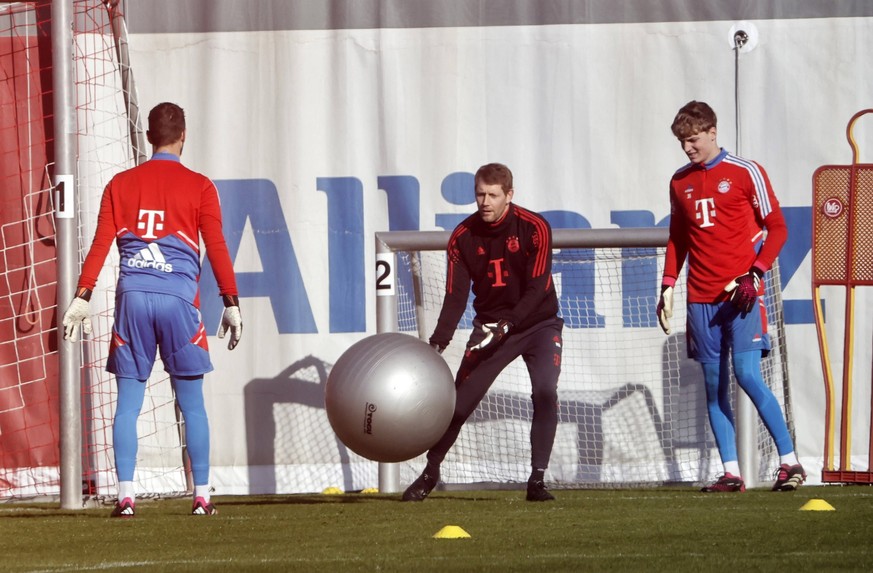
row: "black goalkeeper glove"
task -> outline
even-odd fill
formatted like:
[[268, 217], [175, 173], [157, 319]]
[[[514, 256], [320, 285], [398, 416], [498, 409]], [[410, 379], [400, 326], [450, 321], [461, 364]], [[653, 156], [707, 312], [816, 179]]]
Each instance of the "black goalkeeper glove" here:
[[477, 351], [490, 347], [496, 347], [506, 337], [514, 324], [506, 320], [499, 320], [498, 322], [481, 324], [479, 327], [484, 336], [478, 343], [474, 343], [473, 338], [468, 345], [468, 350]]

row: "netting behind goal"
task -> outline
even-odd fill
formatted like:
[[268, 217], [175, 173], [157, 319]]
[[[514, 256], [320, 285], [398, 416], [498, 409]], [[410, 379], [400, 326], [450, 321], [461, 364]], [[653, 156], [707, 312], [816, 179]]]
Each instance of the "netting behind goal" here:
[[35, 12], [20, 5], [0, 5], [0, 201], [0, 233], [2, 260], [0, 283], [0, 498], [17, 491], [36, 491], [46, 482], [58, 483], [57, 421], [57, 347], [52, 338], [56, 284], [55, 261], [55, 229], [51, 211], [51, 197], [46, 169], [46, 145], [52, 136], [45, 133], [42, 103], [44, 92], [40, 82], [40, 53], [37, 48]]
[[[555, 487], [627, 486], [635, 484], [704, 483], [723, 471], [708, 424], [701, 368], [686, 355], [684, 279], [676, 287], [672, 335], [665, 336], [654, 317], [665, 249], [646, 245], [613, 247], [598, 240], [596, 249], [590, 238], [605, 231], [556, 231], [553, 272], [560, 302], [560, 314], [565, 321], [562, 372], [559, 384], [559, 424], [547, 479]], [[517, 359], [497, 380], [463, 429], [442, 467], [441, 478], [447, 485], [525, 482], [530, 471], [530, 383], [523, 361]], [[405, 251], [392, 243], [397, 269], [397, 329], [427, 338], [435, 326], [444, 294], [446, 262], [444, 250]], [[763, 362], [765, 378], [790, 417], [783, 340], [778, 267], [768, 277], [766, 300], [774, 350]], [[764, 425], [757, 421], [757, 455], [759, 479], [768, 479], [778, 465], [778, 456]], [[456, 370], [472, 325], [472, 310], [469, 305], [453, 341], [443, 354], [452, 368]], [[401, 465], [401, 483], [410, 483], [424, 467], [424, 456]], [[448, 238], [447, 234], [435, 243], [441, 250]], [[392, 233], [379, 234], [389, 242]]]
[[[0, 278], [0, 499], [59, 495], [59, 434], [57, 314], [57, 255], [51, 180], [53, 173], [53, 129], [51, 15], [47, 2], [0, 3], [0, 196], [2, 200], [2, 266]], [[68, 112], [77, 119], [76, 157], [80, 256], [84, 254], [92, 241], [102, 189], [113, 175], [134, 165], [140, 155], [136, 144], [137, 119], [130, 74], [126, 64], [124, 28], [117, 1], [79, 0], [73, 2], [73, 73], [75, 81], [75, 108]], [[79, 346], [82, 352], [83, 493], [98, 496], [115, 494], [115, 484], [111, 429], [116, 383], [104, 369], [109, 345], [118, 261], [114, 249], [100, 277], [91, 305], [94, 335]], [[140, 441], [137, 477], [139, 492], [165, 494], [187, 490], [181, 435], [171, 385], [162, 371], [153, 373], [139, 425]]]

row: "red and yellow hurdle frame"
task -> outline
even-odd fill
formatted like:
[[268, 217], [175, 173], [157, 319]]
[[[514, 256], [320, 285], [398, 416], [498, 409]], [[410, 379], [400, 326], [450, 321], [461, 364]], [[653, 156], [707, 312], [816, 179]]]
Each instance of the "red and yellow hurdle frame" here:
[[[873, 164], [859, 164], [859, 151], [853, 135], [854, 124], [862, 115], [873, 113], [873, 109], [865, 109], [855, 114], [848, 123], [846, 133], [853, 155], [851, 165], [830, 165], [819, 167], [813, 174], [812, 284], [814, 311], [826, 392], [824, 465], [821, 482], [868, 484], [873, 483], [873, 472], [869, 467], [873, 461], [873, 389], [871, 389], [871, 412], [867, 470], [853, 470], [851, 466], [852, 440], [852, 396], [855, 286], [873, 286]], [[845, 286], [846, 291], [840, 426], [840, 444], [839, 467], [835, 468], [835, 387], [831, 368], [820, 291], [820, 286]]]

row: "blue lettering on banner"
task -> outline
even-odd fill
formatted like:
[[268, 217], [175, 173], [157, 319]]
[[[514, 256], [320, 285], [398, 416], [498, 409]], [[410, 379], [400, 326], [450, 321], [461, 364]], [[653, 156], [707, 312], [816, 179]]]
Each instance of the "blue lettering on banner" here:
[[[606, 318], [596, 312], [594, 303], [596, 286], [595, 267], [595, 251], [592, 247], [580, 249], [562, 249], [553, 255], [552, 274], [558, 275], [564, 272], [573, 272], [574, 281], [562, 281], [561, 286], [559, 304], [560, 308], [567, 308], [571, 300], [575, 311], [564, 316], [565, 324], [568, 328], [604, 328]], [[553, 229], [592, 229], [589, 221], [577, 213], [566, 211], [544, 211], [540, 212]]]
[[[246, 222], [250, 222], [263, 272], [247, 272], [235, 273], [241, 298], [250, 297], [269, 297], [279, 333], [316, 333], [317, 329], [276, 187], [271, 181], [262, 179], [215, 181], [222, 205], [223, 229], [232, 262], [236, 260]], [[204, 324], [208, 333], [216, 333], [221, 319], [223, 306], [208, 258], [204, 260], [201, 276], [201, 308]]]
[[[623, 248], [622, 253], [621, 278], [623, 303], [622, 308], [623, 327], [651, 327], [658, 326], [654, 309], [656, 308], [659, 296], [661, 276], [659, 272], [658, 262], [654, 256], [657, 249], [651, 248]], [[669, 226], [669, 216], [656, 224], [654, 216], [650, 211], [611, 211], [611, 222], [621, 228], [660, 227]], [[641, 276], [654, 277], [654, 282], [634, 280]], [[638, 312], [638, 308], [651, 309], [651, 312]]]
[[[263, 271], [236, 273], [241, 297], [268, 297], [280, 333], [316, 333], [317, 329], [277, 189], [271, 181], [262, 179], [216, 181], [222, 204], [225, 235], [232, 260], [236, 260], [243, 231], [247, 223], [251, 226]], [[328, 276], [310, 279], [310, 284], [328, 284], [330, 332], [366, 332], [366, 291], [364, 214], [364, 184], [355, 177], [318, 177], [314, 189], [327, 195]], [[632, 255], [650, 255], [655, 249], [624, 249], [621, 271], [624, 327], [657, 327], [654, 311], [660, 279], [658, 262], [652, 258]], [[572, 268], [575, 280], [562, 283], [561, 303], [572, 300], [579, 312], [566, 319], [567, 328], [604, 328], [606, 318], [595, 311], [594, 301], [596, 290], [594, 249], [561, 249], [553, 258], [553, 272], [557, 275]], [[420, 183], [415, 177], [407, 175], [377, 176], [376, 187], [386, 196], [389, 231], [420, 230]], [[779, 257], [783, 291], [811, 250], [811, 207], [783, 207], [789, 230], [789, 238]], [[222, 312], [221, 301], [208, 259], [204, 259], [204, 268], [201, 277], [201, 299], [204, 322], [209, 332], [216, 333]], [[457, 172], [446, 176], [440, 185], [441, 196], [450, 206], [474, 205], [473, 173]], [[669, 216], [657, 221], [650, 210], [611, 211], [610, 222], [621, 228], [662, 227], [669, 225]], [[789, 300], [784, 299], [784, 319], [786, 324], [810, 324], [814, 321], [812, 299]], [[541, 212], [554, 229], [572, 228], [587, 229], [592, 227], [586, 217], [571, 211], [555, 210]], [[469, 214], [437, 213], [434, 217], [434, 226], [450, 231]], [[411, 277], [408, 269], [402, 267], [398, 269], [397, 283], [411, 288]], [[459, 327], [470, 328], [468, 318]]]
[[351, 177], [317, 178], [316, 189], [327, 194], [329, 288], [330, 332], [364, 332], [366, 328], [365, 273], [363, 186], [359, 179]]
[[[795, 206], [789, 207], [781, 206], [789, 230], [787, 241], [779, 255], [779, 261], [781, 280], [781, 285], [783, 290], [793, 277], [804, 260], [811, 251], [812, 239], [812, 210], [811, 206], [799, 207]], [[816, 321], [814, 317], [813, 298], [807, 299], [783, 299], [783, 315], [785, 324], [812, 324]], [[822, 300], [822, 312], [826, 313], [826, 306]]]

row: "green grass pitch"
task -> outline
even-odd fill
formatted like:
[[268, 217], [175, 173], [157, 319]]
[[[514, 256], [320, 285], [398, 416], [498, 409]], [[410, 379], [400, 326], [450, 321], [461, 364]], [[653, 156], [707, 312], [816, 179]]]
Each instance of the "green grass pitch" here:
[[[556, 490], [556, 502], [525, 503], [523, 491], [464, 491], [436, 492], [423, 503], [401, 503], [398, 495], [364, 494], [215, 497], [219, 516], [190, 517], [190, 499], [139, 501], [135, 519], [109, 519], [110, 507], [72, 511], [59, 510], [57, 504], [9, 503], [0, 506], [0, 570], [7, 572], [127, 571], [304, 571], [309, 572], [384, 571], [412, 572], [539, 571], [873, 571], [873, 488], [866, 486], [805, 487], [790, 494], [757, 489], [741, 494], [702, 494], [692, 488]], [[460, 527], [470, 538], [434, 538], [435, 534], [448, 525]], [[809, 500], [823, 500], [833, 511], [802, 510]]]

